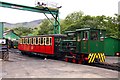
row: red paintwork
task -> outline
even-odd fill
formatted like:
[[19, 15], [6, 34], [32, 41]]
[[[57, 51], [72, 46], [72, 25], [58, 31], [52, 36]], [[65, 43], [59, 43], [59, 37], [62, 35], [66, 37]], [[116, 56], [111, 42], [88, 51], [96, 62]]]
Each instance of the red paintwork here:
[[89, 60], [87, 56], [85, 59], [87, 62]]
[[68, 58], [65, 58], [65, 61], [68, 62]]
[[72, 62], [75, 63], [77, 61], [74, 59], [72, 59]]
[[23, 44], [18, 44], [18, 49], [22, 51], [34, 52], [42, 54], [45, 54], [54, 55], [54, 35], [52, 38], [52, 45], [37, 45]]

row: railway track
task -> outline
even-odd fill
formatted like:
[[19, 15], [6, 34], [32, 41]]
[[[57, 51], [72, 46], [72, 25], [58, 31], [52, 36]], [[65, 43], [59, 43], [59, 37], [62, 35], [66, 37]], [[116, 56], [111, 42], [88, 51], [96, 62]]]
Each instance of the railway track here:
[[[119, 71], [120, 73], [120, 61], [119, 63], [115, 63], [111, 64], [106, 62], [102, 63], [100, 63], [90, 64], [88, 65], [93, 66], [103, 68], [112, 70]], [[20, 51], [18, 50], [13, 50], [15, 49], [11, 50], [8, 51], [15, 53], [20, 53]]]
[[90, 64], [90, 66], [93, 66], [103, 68], [112, 70], [119, 71], [120, 73], [120, 61], [119, 63], [115, 63], [109, 64], [111, 63], [103, 62], [105, 63], [100, 63]]

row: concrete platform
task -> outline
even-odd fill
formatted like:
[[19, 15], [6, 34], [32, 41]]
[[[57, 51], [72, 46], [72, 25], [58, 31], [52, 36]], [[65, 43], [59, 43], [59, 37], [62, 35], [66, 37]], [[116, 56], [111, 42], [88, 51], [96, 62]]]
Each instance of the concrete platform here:
[[119, 72], [111, 70], [95, 67], [84, 65], [71, 63], [60, 61], [53, 60], [49, 59], [46, 60], [34, 57], [30, 57], [21, 55], [17, 53], [10, 53], [10, 57], [9, 61], [0, 61], [1, 64], [0, 65], [1, 73], [0, 74], [2, 78], [118, 78], [118, 76]]

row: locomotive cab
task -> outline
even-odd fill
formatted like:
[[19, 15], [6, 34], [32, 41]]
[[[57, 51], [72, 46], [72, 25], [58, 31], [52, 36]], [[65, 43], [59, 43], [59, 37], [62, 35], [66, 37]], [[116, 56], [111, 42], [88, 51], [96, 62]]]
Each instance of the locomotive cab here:
[[90, 28], [87, 28], [83, 29], [78, 29], [76, 30], [77, 40], [77, 51], [75, 51], [79, 53], [77, 54], [84, 54], [84, 55], [89, 57], [87, 57], [88, 59], [88, 63], [93, 63], [99, 61], [100, 62], [104, 62], [105, 61], [104, 50], [104, 45], [105, 31], [103, 30]]

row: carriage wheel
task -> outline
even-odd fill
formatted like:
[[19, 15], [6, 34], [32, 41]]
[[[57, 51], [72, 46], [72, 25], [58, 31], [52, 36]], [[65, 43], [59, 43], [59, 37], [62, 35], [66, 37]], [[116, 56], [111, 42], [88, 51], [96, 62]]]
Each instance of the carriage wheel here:
[[71, 60], [73, 61], [71, 62], [76, 63], [76, 60], [74, 59]]
[[80, 59], [78, 62], [78, 64], [82, 64], [84, 62]]

